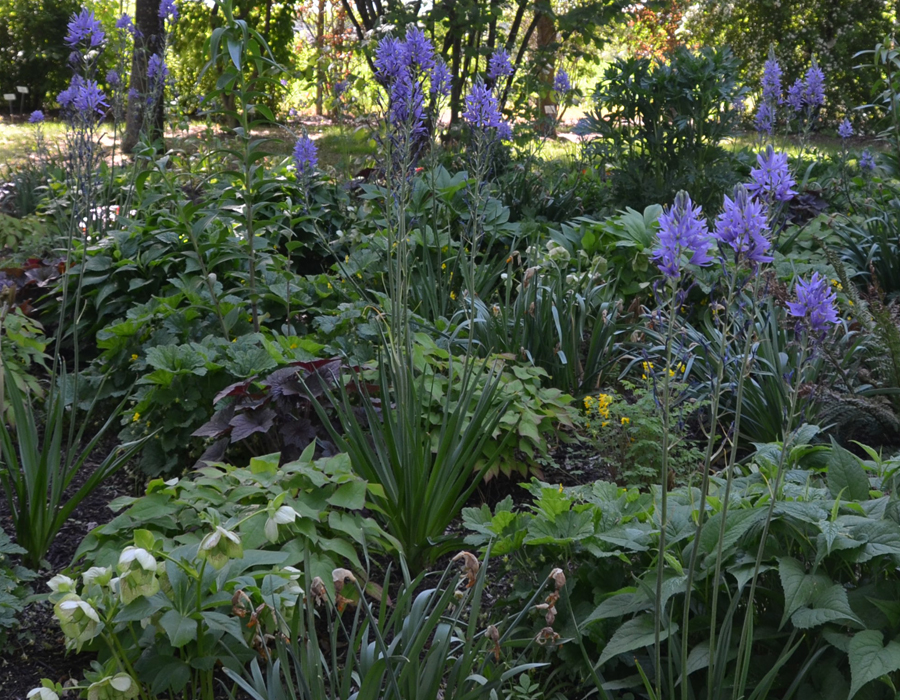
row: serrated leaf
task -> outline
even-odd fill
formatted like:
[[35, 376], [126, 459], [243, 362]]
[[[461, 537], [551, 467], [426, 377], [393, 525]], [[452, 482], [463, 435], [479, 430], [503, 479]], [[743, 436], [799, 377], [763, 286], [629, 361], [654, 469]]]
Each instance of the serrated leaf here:
[[887, 645], [883, 645], [883, 634], [876, 630], [866, 630], [856, 634], [850, 642], [848, 655], [851, 669], [851, 686], [848, 700], [851, 700], [864, 685], [884, 675], [900, 670], [900, 643], [891, 640]]
[[827, 482], [830, 493], [835, 497], [843, 500], [864, 501], [868, 500], [869, 494], [869, 483], [865, 472], [858, 459], [852, 453], [841, 447], [832, 437], [832, 449], [827, 462], [828, 472]]
[[846, 590], [840, 584], [834, 584], [815, 595], [809, 607], [803, 607], [797, 610], [791, 617], [791, 621], [798, 629], [809, 629], [830, 622], [850, 623], [863, 624], [849, 606]]

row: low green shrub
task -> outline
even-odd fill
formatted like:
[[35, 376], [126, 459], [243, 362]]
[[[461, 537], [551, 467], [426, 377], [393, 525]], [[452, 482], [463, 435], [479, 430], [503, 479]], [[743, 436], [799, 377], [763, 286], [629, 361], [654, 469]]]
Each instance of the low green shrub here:
[[9, 638], [9, 634], [18, 628], [18, 617], [25, 608], [32, 591], [28, 584], [36, 578], [36, 573], [24, 567], [13, 563], [10, 557], [26, 554], [26, 550], [12, 543], [4, 531], [0, 529], [0, 646], [5, 646]]

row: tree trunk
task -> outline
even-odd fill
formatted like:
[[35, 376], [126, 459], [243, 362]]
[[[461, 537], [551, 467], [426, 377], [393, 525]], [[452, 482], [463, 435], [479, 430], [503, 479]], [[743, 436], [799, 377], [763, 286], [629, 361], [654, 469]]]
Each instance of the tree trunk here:
[[323, 106], [324, 88], [326, 80], [325, 70], [323, 66], [324, 60], [324, 55], [323, 51], [324, 45], [325, 13], [325, 0], [318, 0], [318, 12], [316, 22], [317, 73], [315, 113], [320, 117], [323, 113]]
[[148, 115], [147, 99], [150, 89], [147, 73], [148, 60], [151, 55], [161, 50], [163, 43], [163, 27], [159, 15], [160, 0], [136, 0], [135, 9], [135, 25], [138, 31], [135, 37], [131, 73], [130, 87], [134, 93], [134, 97], [129, 97], [125, 133], [122, 146], [124, 152], [132, 152], [138, 142], [145, 123], [150, 124], [152, 138], [162, 137], [164, 123], [163, 94], [159, 95], [155, 101], [152, 115]]
[[540, 71], [539, 77], [542, 86], [539, 98], [538, 130], [545, 136], [555, 136], [556, 130], [556, 114], [557, 106], [553, 90], [554, 70], [556, 59], [554, 45], [557, 37], [555, 23], [552, 17], [542, 12], [537, 18], [536, 41], [536, 53]]

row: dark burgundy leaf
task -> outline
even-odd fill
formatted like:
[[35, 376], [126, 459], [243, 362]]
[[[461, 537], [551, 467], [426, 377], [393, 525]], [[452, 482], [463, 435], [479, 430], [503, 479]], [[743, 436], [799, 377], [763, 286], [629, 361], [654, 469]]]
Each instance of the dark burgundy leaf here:
[[286, 396], [295, 396], [304, 394], [304, 390], [298, 375], [299, 370], [295, 367], [286, 367], [277, 370], [271, 373], [262, 384], [269, 387], [273, 397]]
[[228, 437], [224, 437], [211, 444], [207, 449], [200, 457], [195, 464], [193, 468], [195, 469], [206, 466], [210, 463], [219, 462], [223, 460], [228, 445], [230, 441]]
[[272, 426], [276, 413], [272, 410], [268, 408], [246, 412], [235, 416], [231, 419], [230, 424], [234, 429], [231, 435], [231, 441], [232, 443], [245, 439], [251, 435], [258, 432], [266, 433]]
[[217, 404], [224, 398], [232, 396], [243, 396], [247, 394], [252, 382], [252, 378], [248, 380], [243, 380], [232, 384], [226, 387], [216, 395], [213, 401], [213, 405]]
[[210, 437], [217, 438], [231, 431], [231, 427], [230, 422], [234, 416], [234, 405], [230, 405], [215, 413], [209, 421], [192, 433], [193, 437]]
[[285, 444], [294, 446], [303, 449], [316, 437], [316, 432], [310, 420], [302, 417], [301, 419], [290, 421], [283, 426], [280, 431]]

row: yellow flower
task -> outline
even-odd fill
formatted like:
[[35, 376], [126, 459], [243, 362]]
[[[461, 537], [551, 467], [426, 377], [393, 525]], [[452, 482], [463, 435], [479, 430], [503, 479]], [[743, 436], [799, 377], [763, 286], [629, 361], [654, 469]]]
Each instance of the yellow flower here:
[[140, 414], [139, 412], [135, 412], [132, 420], [134, 421], [132, 422], [137, 422], [140, 418]]
[[602, 422], [600, 426], [604, 428], [608, 426], [608, 422]]
[[449, 247], [447, 246], [443, 246], [441, 249], [441, 251], [445, 253], [448, 251]]
[[345, 263], [348, 263], [350, 258], [349, 259], [349, 255], [346, 255], [345, 258]]
[[455, 301], [456, 300], [456, 296], [455, 292], [451, 291], [450, 294], [450, 296], [451, 300]]
[[620, 421], [621, 425], [626, 425], [630, 423], [630, 418], [626, 417], [622, 417]]
[[561, 483], [559, 486], [559, 493], [561, 494], [563, 491], [563, 486]]
[[131, 361], [137, 361], [138, 359], [138, 355], [136, 354], [132, 354], [131, 357]]
[[853, 301], [848, 299], [848, 305], [852, 307], [854, 305]]
[[295, 349], [298, 347], [297, 343], [291, 343], [290, 348], [291, 349]]
[[327, 288], [330, 289], [332, 289], [332, 285], [329, 281], [327, 284]]
[[447, 266], [446, 263], [442, 263], [441, 269], [444, 270], [446, 270]]

